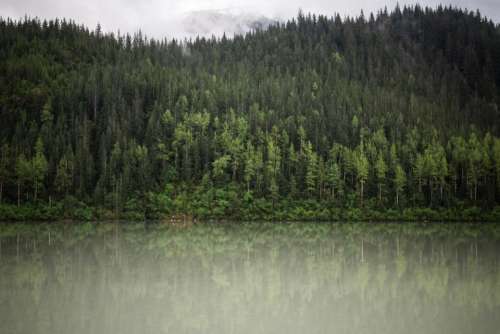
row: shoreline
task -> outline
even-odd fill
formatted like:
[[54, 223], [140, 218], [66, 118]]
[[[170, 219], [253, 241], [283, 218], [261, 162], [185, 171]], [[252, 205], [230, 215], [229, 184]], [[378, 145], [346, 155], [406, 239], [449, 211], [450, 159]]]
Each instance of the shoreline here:
[[464, 207], [435, 208], [415, 207], [401, 209], [387, 208], [347, 208], [333, 207], [320, 203], [299, 203], [294, 205], [280, 206], [266, 210], [250, 206], [235, 208], [230, 212], [214, 213], [202, 211], [198, 208], [192, 208], [190, 212], [174, 211], [169, 210], [150, 212], [146, 210], [125, 210], [117, 213], [112, 210], [96, 206], [64, 207], [60, 201], [49, 205], [45, 203], [33, 204], [27, 204], [19, 206], [12, 204], [0, 204], [0, 223], [33, 222], [59, 222], [72, 223], [90, 221], [132, 221], [141, 222], [152, 221], [171, 224], [202, 223], [216, 221], [249, 222], [358, 222], [379, 223], [447, 222], [496, 223], [500, 222], [500, 206], [484, 209], [476, 206]]

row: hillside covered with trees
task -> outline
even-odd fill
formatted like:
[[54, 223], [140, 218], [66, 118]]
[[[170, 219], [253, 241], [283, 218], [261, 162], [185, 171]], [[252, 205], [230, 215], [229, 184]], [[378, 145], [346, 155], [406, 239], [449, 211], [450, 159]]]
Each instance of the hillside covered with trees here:
[[473, 12], [443, 7], [433, 9], [414, 6], [353, 18], [327, 17], [300, 13], [296, 18], [241, 36], [183, 41], [150, 39], [139, 33], [132, 35], [103, 34], [99, 26], [92, 31], [69, 20], [42, 21], [30, 18], [19, 21], [0, 19], [0, 219], [108, 218], [154, 219], [177, 213], [203, 218], [302, 220], [377, 219], [500, 219], [500, 26]]

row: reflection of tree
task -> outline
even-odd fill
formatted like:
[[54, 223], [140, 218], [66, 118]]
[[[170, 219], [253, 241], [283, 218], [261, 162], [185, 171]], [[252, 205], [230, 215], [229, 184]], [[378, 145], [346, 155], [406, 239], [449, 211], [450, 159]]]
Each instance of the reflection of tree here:
[[[424, 332], [448, 331], [463, 332], [472, 325], [485, 330], [499, 321], [483, 321], [500, 306], [500, 271], [498, 267], [498, 227], [465, 225], [331, 224], [211, 224], [186, 227], [162, 225], [88, 223], [79, 225], [4, 225], [0, 227], [2, 250], [0, 284], [0, 317], [10, 333], [34, 332], [59, 333], [215, 332], [219, 333], [320, 332], [327, 328], [347, 333]], [[17, 236], [19, 236], [19, 260], [16, 261]], [[454, 327], [446, 321], [451, 317], [458, 323]]]

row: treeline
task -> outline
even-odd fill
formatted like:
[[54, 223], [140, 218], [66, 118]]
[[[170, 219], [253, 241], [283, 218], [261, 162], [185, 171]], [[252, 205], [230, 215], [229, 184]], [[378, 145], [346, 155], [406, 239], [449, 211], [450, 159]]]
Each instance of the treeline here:
[[255, 31], [242, 36], [177, 41], [149, 39], [141, 34], [129, 35], [102, 34], [99, 26], [93, 31], [66, 20], [42, 21], [30, 18], [19, 21], [0, 19], [0, 201], [14, 205], [60, 201], [69, 199], [110, 210], [117, 215], [131, 208], [141, 211], [146, 217], [156, 217], [158, 213], [175, 211], [205, 217], [238, 217], [238, 209], [284, 208], [306, 202], [318, 208], [350, 208], [471, 207], [492, 208], [500, 202], [500, 113], [498, 109], [500, 76], [500, 28], [477, 13], [442, 7], [433, 9], [416, 6], [351, 18], [300, 15], [285, 23], [277, 23], [264, 31]]

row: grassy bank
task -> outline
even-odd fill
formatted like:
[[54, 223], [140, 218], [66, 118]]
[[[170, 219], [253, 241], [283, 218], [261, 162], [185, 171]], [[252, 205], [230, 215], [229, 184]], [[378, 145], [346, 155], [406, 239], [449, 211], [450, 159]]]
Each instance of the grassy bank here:
[[51, 221], [72, 220], [79, 221], [102, 220], [131, 220], [135, 221], [150, 220], [164, 220], [181, 219], [218, 220], [267, 221], [400, 221], [404, 222], [421, 221], [477, 221], [500, 222], [500, 206], [489, 208], [482, 208], [475, 206], [466, 206], [462, 203], [449, 207], [426, 208], [422, 207], [400, 208], [383, 208], [368, 202], [362, 207], [347, 207], [337, 206], [329, 202], [322, 202], [311, 200], [281, 200], [273, 204], [271, 200], [265, 199], [251, 199], [245, 198], [232, 201], [225, 199], [215, 198], [210, 201], [202, 201], [184, 196], [179, 196], [173, 200], [161, 194], [150, 194], [144, 198], [128, 200], [122, 208], [113, 208], [90, 205], [71, 197], [61, 201], [31, 203], [19, 206], [12, 204], [0, 204], [0, 221]]

